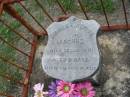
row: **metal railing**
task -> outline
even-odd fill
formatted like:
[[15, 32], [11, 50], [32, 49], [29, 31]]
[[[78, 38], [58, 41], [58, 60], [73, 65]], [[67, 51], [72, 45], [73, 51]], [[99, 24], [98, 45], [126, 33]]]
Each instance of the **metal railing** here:
[[[22, 97], [27, 97], [28, 93], [29, 84], [30, 76], [32, 72], [33, 63], [36, 49], [37, 43], [37, 37], [47, 35], [47, 33], [46, 28], [43, 27], [27, 8], [24, 4], [23, 5], [24, 0], [0, 0], [0, 10], [1, 16], [2, 18], [3, 11], [9, 14], [12, 18], [21, 23], [22, 26], [25, 26], [23, 27], [29, 31], [27, 33], [30, 33], [31, 37], [31, 40], [22, 33], [26, 33], [24, 32], [22, 32], [18, 31], [10, 26], [9, 20], [6, 21], [1, 18], [0, 17], [0, 22], [5, 26], [13, 33], [20, 37], [20, 39], [23, 39], [25, 44], [27, 44], [26, 47], [29, 46], [29, 52], [28, 54], [25, 50], [24, 52], [24, 46], [19, 48], [17, 44], [13, 44], [9, 41], [7, 41], [1, 34], [0, 37], [0, 42], [5, 44], [9, 46], [8, 47], [13, 49], [18, 52], [17, 53], [17, 54], [28, 60], [25, 64], [29, 64], [26, 66], [22, 65], [24, 64], [18, 63], [20, 61], [14, 60], [10, 60], [11, 58], [9, 59], [4, 56], [0, 55], [0, 60], [1, 60], [9, 65], [17, 68], [21, 71], [23, 75], [23, 79], [22, 80], [18, 80], [14, 78], [8, 74], [0, 74], [1, 77], [8, 80], [12, 80], [22, 88]], [[128, 22], [127, 14], [125, 5], [124, 0], [121, 0], [125, 19], [125, 24], [111, 24], [109, 23], [109, 19], [107, 15], [107, 13], [104, 6], [103, 0], [100, 0], [102, 8], [102, 11], [104, 15], [106, 21], [106, 25], [101, 25], [101, 30], [104, 31], [110, 31], [117, 30], [121, 29], [126, 30], [130, 29], [130, 25]], [[67, 12], [63, 6], [59, 1], [60, 0], [55, 0], [56, 4], [57, 3], [63, 14], [63, 15], [55, 17], [52, 17], [49, 13], [44, 7], [38, 0], [35, 0], [37, 5], [39, 6], [44, 13], [51, 21], [51, 22], [58, 21], [62, 21], [66, 19], [71, 15], [67, 13]], [[39, 31], [34, 28], [26, 19], [18, 13], [14, 7], [13, 8], [14, 3], [16, 3], [23, 8], [23, 9], [42, 29], [42, 31]], [[77, 0], [82, 11], [87, 20], [89, 17], [87, 13], [87, 11], [85, 11], [85, 9], [81, 0]], [[7, 93], [1, 92], [0, 90], [0, 94], [1, 96], [14, 97]], [[15, 41], [15, 40], [16, 39], [12, 40]]]

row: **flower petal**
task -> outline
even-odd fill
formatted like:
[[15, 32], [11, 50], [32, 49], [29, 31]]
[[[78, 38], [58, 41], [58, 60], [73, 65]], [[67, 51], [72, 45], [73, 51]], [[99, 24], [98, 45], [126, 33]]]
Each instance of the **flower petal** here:
[[59, 96], [60, 96], [65, 93], [62, 91], [60, 91], [56, 94]]
[[33, 88], [35, 92], [40, 91], [44, 88], [40, 88], [43, 87], [40, 83], [37, 84], [35, 84]]
[[43, 94], [47, 95], [49, 93], [45, 91], [46, 92], [43, 91]]
[[43, 90], [44, 86], [44, 84], [41, 84], [41, 88], [40, 86], [41, 90]]

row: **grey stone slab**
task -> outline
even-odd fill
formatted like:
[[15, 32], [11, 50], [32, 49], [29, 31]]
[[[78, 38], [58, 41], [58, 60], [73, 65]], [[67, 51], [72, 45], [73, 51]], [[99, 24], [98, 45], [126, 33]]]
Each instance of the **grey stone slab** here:
[[74, 81], [90, 77], [94, 75], [97, 71], [99, 67], [100, 61], [100, 54], [98, 49], [97, 40], [97, 34], [100, 26], [96, 21], [92, 20], [85, 20], [79, 19], [73, 16], [70, 17], [70, 18], [62, 22], [55, 22], [50, 25], [47, 30], [48, 32], [48, 42], [43, 54], [42, 58], [42, 62], [43, 70], [50, 76], [54, 78], [55, 78], [67, 81]]

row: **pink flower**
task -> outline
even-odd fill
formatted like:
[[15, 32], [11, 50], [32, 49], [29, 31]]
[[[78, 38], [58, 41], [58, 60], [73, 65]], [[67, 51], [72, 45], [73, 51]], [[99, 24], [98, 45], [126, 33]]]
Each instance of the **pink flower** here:
[[35, 85], [34, 86], [33, 88], [35, 92], [34, 97], [44, 97], [44, 95], [48, 94], [48, 92], [44, 92], [43, 90], [44, 86], [44, 84], [39, 83]]
[[76, 85], [68, 82], [60, 81], [59, 82], [57, 88], [57, 96], [64, 97], [72, 97], [73, 95], [73, 91], [75, 86]]
[[95, 95], [94, 87], [92, 86], [91, 82], [87, 81], [87, 82], [77, 84], [75, 88], [75, 95], [79, 97], [94, 97]]

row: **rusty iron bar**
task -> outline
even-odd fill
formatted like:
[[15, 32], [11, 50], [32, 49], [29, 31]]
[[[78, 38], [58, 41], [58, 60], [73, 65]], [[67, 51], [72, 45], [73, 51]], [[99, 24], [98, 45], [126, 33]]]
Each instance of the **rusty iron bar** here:
[[41, 25], [38, 21], [29, 11], [20, 1], [19, 3], [26, 12], [30, 15], [41, 28], [47, 33], [46, 29]]
[[0, 40], [1, 40], [5, 43], [7, 44], [14, 49], [27, 56], [29, 57], [31, 56], [21, 50], [17, 48], [11, 44], [9, 43], [4, 39], [0, 36]]
[[6, 23], [2, 20], [0, 18], [0, 22], [1, 22], [8, 28], [13, 32], [15, 33], [22, 38], [27, 42], [30, 44], [32, 44], [30, 41], [23, 36], [17, 31], [9, 26], [7, 23], [6, 21]]
[[85, 9], [81, 1], [79, 0], [78, 1], [78, 2], [80, 6], [80, 7], [84, 14], [87, 20], [89, 19], [87, 13], [86, 14]]
[[67, 15], [62, 15], [64, 16], [60, 16], [56, 17], [56, 22], [64, 21], [65, 20], [69, 18], [71, 16]]
[[18, 84], [20, 85], [24, 85], [24, 83], [23, 82], [16, 79], [10, 76], [8, 75], [10, 74], [1, 74], [0, 72], [0, 76], [5, 79], [7, 80], [14, 81]]
[[23, 0], [0, 0], [0, 16], [2, 14], [3, 10], [3, 6], [6, 4], [10, 4], [22, 1]]
[[52, 22], [54, 22], [53, 18], [51, 16], [46, 10], [40, 3], [38, 0], [35, 0], [36, 2], [42, 10], [48, 17]]
[[32, 71], [33, 63], [35, 55], [37, 44], [37, 37], [34, 36], [32, 48], [31, 46], [31, 56], [29, 57], [29, 61], [28, 65], [29, 63], [28, 67], [28, 71], [26, 73], [24, 81], [24, 85], [22, 94], [23, 96], [21, 97], [27, 97], [28, 94], [29, 82]]
[[103, 0], [100, 0], [103, 12], [107, 23], [108, 27], [110, 26], [106, 12], [103, 2]]
[[105, 25], [101, 26], [101, 30], [105, 32], [113, 31], [118, 30], [130, 30], [130, 25], [129, 23], [127, 27], [126, 24], [121, 24], [119, 25], [110, 25], [108, 28], [107, 24], [105, 27]]
[[[101, 25], [100, 29], [103, 31], [107, 32], [108, 31], [122, 30], [127, 30], [127, 28], [126, 24], [117, 24], [115, 25], [108, 25], [110, 26], [106, 25]], [[57, 18], [57, 22], [63, 21], [70, 17], [69, 15], [65, 15], [56, 17]], [[128, 28], [130, 31], [130, 24], [128, 24]], [[44, 35], [49, 35], [46, 33], [44, 33]]]
[[6, 93], [0, 92], [0, 96], [4, 97], [2, 96], [11, 97], [15, 97]]
[[124, 0], [121, 0], [122, 2], [124, 13], [126, 25], [128, 26], [128, 22], [126, 9], [125, 6]]
[[5, 59], [5, 58], [0, 56], [0, 59], [12, 66], [14, 66], [25, 71], [27, 71], [27, 69], [26, 69], [21, 65], [20, 65], [8, 60], [9, 59]]
[[17, 3], [21, 1], [24, 1], [22, 0], [0, 0], [0, 3], [4, 2], [4, 3], [8, 4]]
[[[116, 24], [114, 25], [108, 25], [110, 26], [106, 25], [101, 25], [100, 29], [103, 31], [108, 32], [109, 31], [122, 30], [128, 30], [126, 29], [130, 30], [130, 25], [129, 23], [127, 28], [126, 24]], [[63, 21], [67, 19], [68, 18], [70, 17], [67, 15], [63, 15], [65, 16], [58, 16], [57, 19], [58, 23], [59, 21]], [[46, 34], [48, 33], [44, 34], [44, 35], [48, 35]]]
[[67, 13], [62, 5], [59, 1], [60, 0], [56, 0], [57, 3], [64, 14], [67, 15]]
[[17, 20], [24, 26], [28, 29], [28, 31], [37, 36], [40, 36], [44, 34], [46, 32], [39, 32], [30, 25], [23, 17], [19, 15], [17, 11], [10, 5], [6, 5], [5, 7], [4, 5], [4, 10], [13, 17]]

